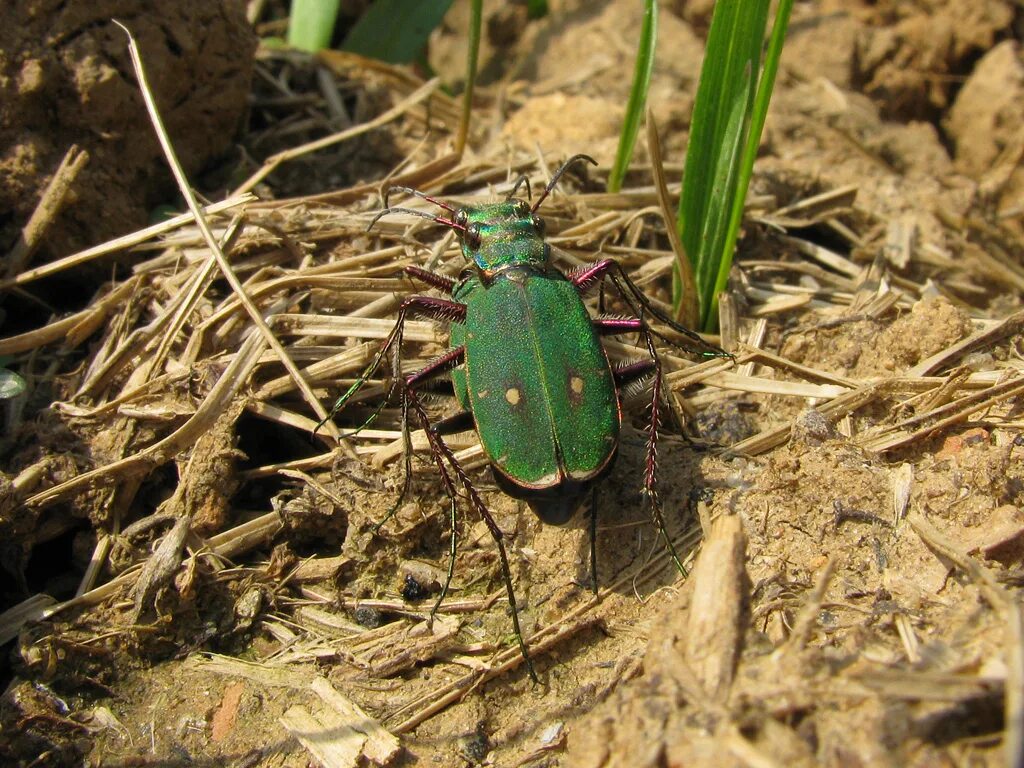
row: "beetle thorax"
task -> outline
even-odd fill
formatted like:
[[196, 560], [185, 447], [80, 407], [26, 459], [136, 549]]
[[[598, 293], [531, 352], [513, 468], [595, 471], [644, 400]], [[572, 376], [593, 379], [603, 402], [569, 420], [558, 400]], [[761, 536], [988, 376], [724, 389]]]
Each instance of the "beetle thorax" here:
[[532, 213], [528, 204], [522, 200], [511, 200], [472, 208], [462, 208], [455, 215], [456, 223], [465, 226], [465, 231], [461, 233], [461, 243], [464, 256], [484, 272], [496, 272], [509, 267], [526, 266], [541, 269], [547, 265], [550, 252], [549, 246], [544, 242], [544, 221]]

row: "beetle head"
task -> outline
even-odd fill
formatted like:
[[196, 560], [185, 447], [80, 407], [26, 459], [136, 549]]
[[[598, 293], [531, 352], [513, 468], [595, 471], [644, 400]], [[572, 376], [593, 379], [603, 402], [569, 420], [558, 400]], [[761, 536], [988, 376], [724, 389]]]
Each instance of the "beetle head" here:
[[457, 209], [452, 220], [455, 228], [459, 233], [463, 253], [466, 259], [474, 264], [483, 272], [491, 272], [510, 266], [530, 266], [540, 268], [545, 266], [549, 257], [549, 248], [544, 241], [544, 221], [532, 211], [528, 203], [521, 199], [511, 199], [496, 203]]
[[[546, 268], [550, 255], [550, 247], [544, 242], [545, 224], [535, 212], [569, 167], [582, 160], [596, 165], [595, 160], [581, 153], [572, 157], [556, 170], [543, 192], [532, 206], [527, 201], [513, 196], [524, 182], [530, 195], [529, 182], [523, 175], [516, 182], [508, 198], [501, 202], [456, 208], [446, 202], [408, 187], [392, 186], [384, 196], [385, 208], [374, 216], [367, 229], [371, 229], [382, 216], [400, 212], [429, 219], [458, 232], [464, 257], [479, 269], [485, 277], [507, 267], [530, 267], [540, 269]], [[388, 206], [388, 197], [394, 190], [414, 195], [443, 209], [448, 217], [414, 209]]]

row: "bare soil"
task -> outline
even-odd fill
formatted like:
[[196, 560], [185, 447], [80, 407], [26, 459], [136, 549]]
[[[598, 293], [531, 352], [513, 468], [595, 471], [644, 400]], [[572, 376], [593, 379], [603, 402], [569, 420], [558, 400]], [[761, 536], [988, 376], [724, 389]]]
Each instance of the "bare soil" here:
[[[116, 257], [134, 269], [98, 286], [91, 306], [65, 323], [60, 313], [0, 345], [38, 387], [33, 398], [8, 412], [0, 506], [8, 688], [0, 704], [0, 753], [10, 765], [171, 766], [441, 765], [548, 766], [1015, 766], [1024, 752], [1024, 512], [1020, 399], [1024, 276], [1024, 68], [1021, 8], [1012, 2], [820, 2], [797, 4], [749, 200], [720, 339], [737, 359], [694, 362], [670, 347], [662, 352], [687, 431], [666, 423], [659, 449], [659, 495], [688, 576], [673, 568], [640, 493], [646, 446], [644, 393], [630, 399], [617, 464], [598, 492], [598, 596], [591, 593], [588, 516], [553, 528], [495, 487], [472, 434], [449, 439], [505, 536], [521, 619], [541, 682], [530, 682], [513, 639], [496, 547], [481, 519], [460, 513], [453, 589], [432, 623], [427, 617], [445, 573], [451, 535], [443, 486], [419, 443], [411, 495], [379, 530], [402, 485], [398, 407], [340, 443], [320, 419], [235, 298], [193, 223], [147, 238]], [[597, 170], [570, 174], [542, 209], [563, 267], [614, 255], [656, 300], [669, 296], [672, 256], [642, 145], [623, 194], [604, 194], [641, 19], [637, 2], [553, 3], [550, 17], [532, 22], [518, 3], [489, 9], [470, 143], [461, 159], [450, 155], [459, 103], [408, 71], [336, 53], [320, 59], [264, 50], [257, 54], [241, 180], [276, 152], [339, 131], [345, 139], [250, 180], [262, 200], [244, 205], [243, 230], [229, 246], [232, 267], [320, 401], [330, 404], [365, 369], [414, 284], [398, 277], [409, 263], [455, 275], [464, 263], [450, 235], [418, 218], [387, 217], [366, 232], [387, 183], [407, 184], [456, 202], [496, 198], [524, 172], [536, 190], [565, 157], [584, 151], [599, 160]], [[650, 94], [671, 185], [678, 180], [711, 3], [663, 4], [658, 59]], [[467, 5], [457, 2], [430, 44], [430, 63], [446, 84], [463, 78]], [[410, 371], [445, 350], [445, 328], [421, 321], [408, 326], [405, 363]], [[375, 378], [336, 421], [343, 430], [362, 424], [380, 401], [384, 385]], [[83, 114], [36, 131], [58, 157], [78, 125], [102, 126]], [[235, 118], [202, 114], [188, 123], [195, 143], [208, 146]], [[83, 211], [131, 183], [110, 179], [75, 189]], [[58, 233], [71, 219], [56, 218], [49, 247], [60, 257], [77, 247]], [[33, 142], [1, 136], [0, 155], [14, 158]], [[119, 110], [150, 135], [133, 96]], [[642, 352], [625, 338], [608, 353], [627, 360]], [[394, 119], [366, 132], [352, 130], [394, 107]], [[233, 210], [212, 220], [223, 237]], [[439, 396], [431, 415], [453, 412]]]
[[251, 80], [251, 55], [257, 42], [240, 2], [179, 2], [154, 10], [129, 0], [101, 0], [85, 3], [27, 0], [0, 7], [0, 169], [5, 182], [0, 189], [0, 241], [8, 243], [20, 232], [71, 145], [87, 154], [62, 216], [50, 226], [38, 260], [52, 260], [145, 225], [150, 210], [159, 203], [175, 202], [176, 192], [145, 111], [126, 50], [124, 32], [109, 21], [113, 18], [130, 27], [146, 52], [150, 76], [160, 96], [164, 119], [186, 170], [195, 175], [229, 151], [241, 121]]

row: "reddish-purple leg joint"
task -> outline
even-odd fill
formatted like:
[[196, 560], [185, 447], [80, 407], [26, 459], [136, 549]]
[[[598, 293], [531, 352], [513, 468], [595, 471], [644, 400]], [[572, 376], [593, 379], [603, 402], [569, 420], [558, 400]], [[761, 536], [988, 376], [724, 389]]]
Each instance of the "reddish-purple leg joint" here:
[[612, 317], [608, 318], [596, 318], [591, 322], [596, 332], [600, 335], [616, 335], [637, 332], [642, 332], [645, 328], [643, 321], [638, 318], [623, 318]]
[[404, 270], [407, 275], [448, 295], [451, 295], [457, 282], [452, 278], [411, 265], [405, 267]]
[[400, 306], [400, 316], [399, 323], [404, 322], [404, 316], [410, 312], [420, 315], [429, 317], [433, 319], [461, 323], [465, 322], [466, 314], [466, 306], [460, 303], [450, 301], [445, 299], [427, 296], [414, 296], [403, 300]]
[[581, 294], [584, 293], [595, 284], [610, 270], [618, 265], [613, 259], [604, 259], [592, 264], [583, 266], [568, 272], [567, 277], [573, 284]]

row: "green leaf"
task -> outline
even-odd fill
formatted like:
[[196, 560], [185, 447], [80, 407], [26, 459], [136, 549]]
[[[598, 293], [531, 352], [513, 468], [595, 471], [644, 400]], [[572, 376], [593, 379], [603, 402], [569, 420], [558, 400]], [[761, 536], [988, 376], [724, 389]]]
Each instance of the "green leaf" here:
[[793, 0], [780, 0], [776, 13], [761, 75], [758, 82], [743, 155], [739, 162], [740, 166], [737, 193], [732, 202], [729, 224], [724, 238], [722, 256], [714, 285], [711, 291], [711, 303], [709, 307], [709, 317], [717, 317], [717, 295], [726, 288], [736, 242], [744, 208], [745, 195], [748, 188], [770, 102], [789, 19]]
[[331, 40], [339, 9], [339, 0], [292, 0], [287, 38], [288, 44], [295, 48], [312, 53], [330, 46]]
[[[678, 224], [683, 245], [693, 264], [699, 296], [703, 329], [714, 329], [716, 297], [728, 275], [747, 190], [789, 16], [792, 0], [780, 0], [764, 73], [759, 77], [770, 0], [718, 0], [715, 6], [696, 97], [684, 171]], [[677, 311], [681, 301], [675, 296]]]
[[348, 51], [391, 63], [410, 63], [419, 59], [425, 48], [430, 34], [440, 23], [451, 4], [452, 0], [377, 0], [372, 3], [347, 36], [342, 47]]
[[607, 186], [608, 192], [618, 192], [621, 188], [624, 177], [632, 156], [642, 116], [645, 112], [646, 100], [654, 64], [657, 32], [658, 8], [656, 0], [646, 0], [645, 12], [639, 41], [632, 85], [621, 132], [615, 160], [608, 178]]

